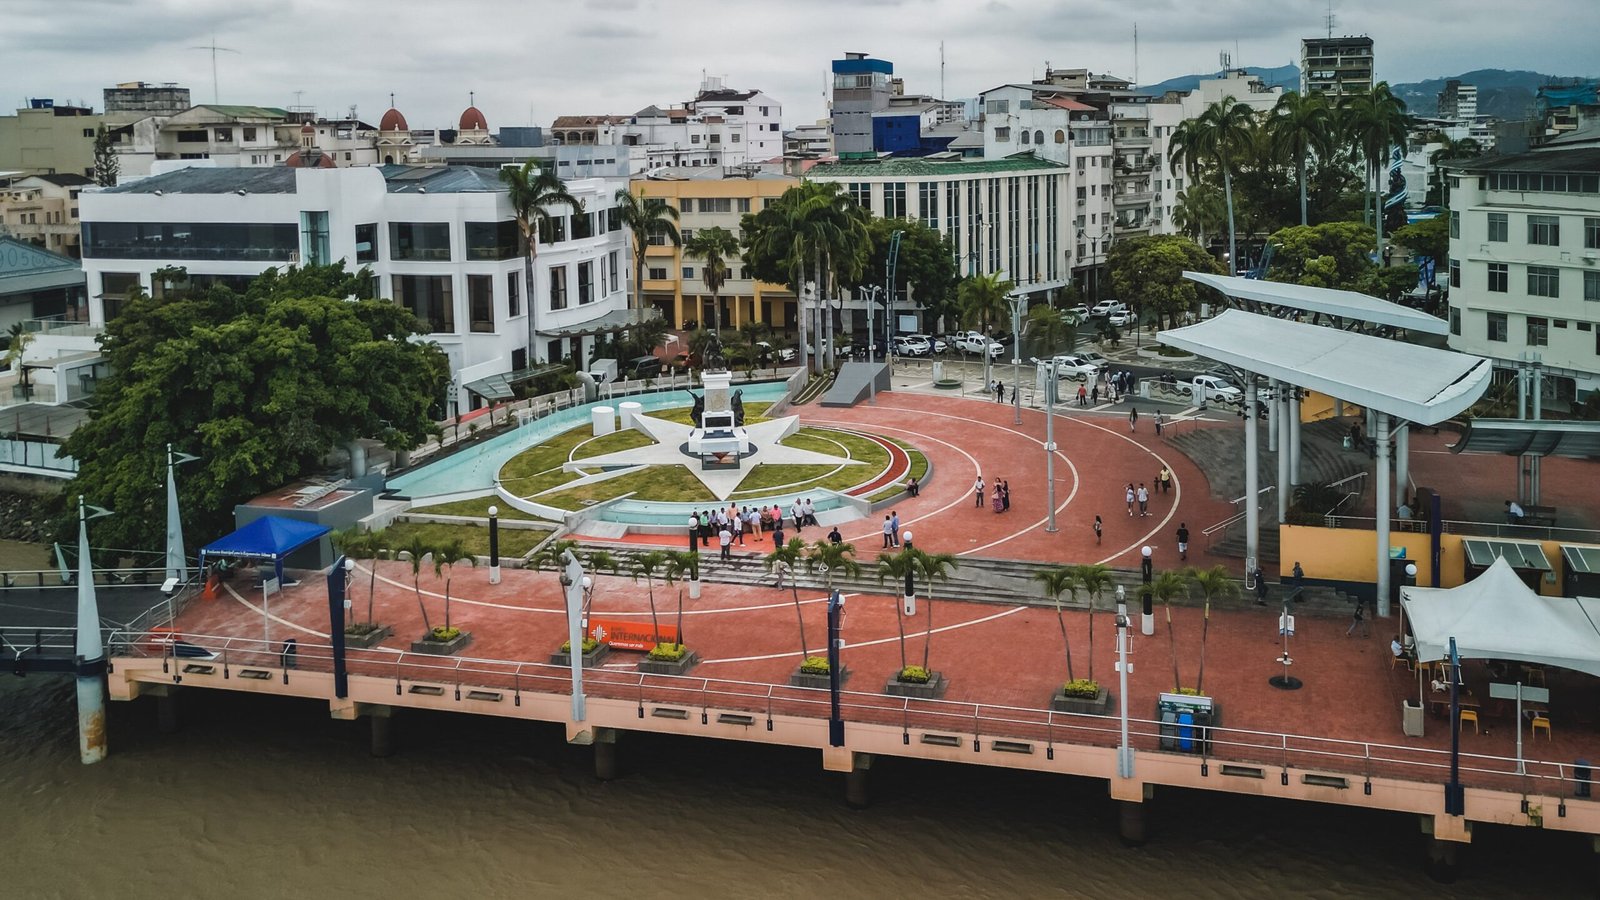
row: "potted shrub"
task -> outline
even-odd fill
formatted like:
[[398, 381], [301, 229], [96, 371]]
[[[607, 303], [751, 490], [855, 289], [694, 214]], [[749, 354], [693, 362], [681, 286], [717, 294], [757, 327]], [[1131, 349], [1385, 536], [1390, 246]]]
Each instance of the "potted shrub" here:
[[939, 699], [943, 695], [948, 683], [942, 674], [919, 665], [908, 665], [901, 668], [886, 684], [884, 692], [889, 695], [922, 699]]
[[[790, 686], [823, 690], [831, 689], [830, 666], [828, 657], [824, 655], [806, 657], [804, 661], [790, 677]], [[840, 685], [843, 686], [850, 673], [849, 667], [841, 665], [839, 679]]]
[[[608, 656], [611, 648], [608, 642], [600, 641], [592, 637], [586, 636], [581, 640], [581, 665], [586, 668], [596, 666]], [[571, 644], [569, 639], [561, 643], [558, 651], [551, 656], [551, 664], [565, 666], [571, 665]]]
[[1086, 678], [1067, 681], [1056, 691], [1051, 701], [1051, 708], [1059, 712], [1083, 714], [1103, 715], [1109, 712], [1111, 699], [1108, 689], [1095, 681]]
[[699, 656], [681, 643], [657, 643], [646, 655], [646, 658], [638, 664], [638, 671], [646, 674], [669, 675], [683, 675], [699, 661]]

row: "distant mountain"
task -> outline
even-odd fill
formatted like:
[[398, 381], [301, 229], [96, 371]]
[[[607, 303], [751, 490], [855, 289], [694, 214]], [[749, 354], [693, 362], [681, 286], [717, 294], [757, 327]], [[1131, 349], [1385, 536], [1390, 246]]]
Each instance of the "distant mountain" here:
[[[1554, 82], [1591, 81], [1591, 79], [1552, 76], [1525, 70], [1481, 69], [1450, 77], [1478, 87], [1478, 113], [1504, 119], [1521, 119], [1530, 115], [1539, 86]], [[1391, 90], [1405, 101], [1410, 113], [1427, 116], [1436, 114], [1438, 94], [1445, 88], [1446, 78], [1436, 78], [1413, 83], [1391, 84]]]
[[[1278, 67], [1244, 67], [1248, 73], [1259, 76], [1268, 87], [1280, 86], [1287, 90], [1297, 90], [1299, 83], [1299, 70], [1297, 66], [1290, 64]], [[1159, 96], [1169, 90], [1185, 92], [1195, 90], [1202, 79], [1217, 77], [1218, 72], [1175, 77], [1159, 83], [1139, 87], [1139, 90]]]

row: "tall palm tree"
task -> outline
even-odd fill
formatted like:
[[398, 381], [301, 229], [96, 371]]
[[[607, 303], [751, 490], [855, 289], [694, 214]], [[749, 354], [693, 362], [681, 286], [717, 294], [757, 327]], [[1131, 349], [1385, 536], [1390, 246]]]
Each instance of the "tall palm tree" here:
[[928, 670], [933, 623], [933, 585], [936, 580], [948, 580], [949, 574], [959, 565], [953, 554], [945, 553], [930, 553], [920, 550], [913, 550], [916, 572], [927, 586], [927, 618], [924, 639], [923, 668]]
[[[331, 536], [335, 547], [338, 551], [351, 559], [358, 559], [374, 561], [382, 555], [387, 555], [387, 541], [383, 530], [367, 531], [361, 529], [357, 526], [337, 532]], [[369, 561], [369, 590], [366, 621], [368, 625], [373, 624], [376, 569], [375, 563]]]
[[560, 216], [550, 210], [559, 204], [569, 207], [574, 214], [582, 213], [583, 203], [571, 194], [564, 183], [553, 170], [539, 168], [534, 159], [529, 159], [519, 168], [508, 167], [500, 169], [500, 179], [507, 185], [509, 202], [522, 237], [524, 249], [524, 294], [527, 316], [527, 349], [528, 365], [533, 366], [536, 360], [536, 312], [538, 304], [535, 294], [534, 266], [541, 228]]
[[683, 248], [684, 256], [703, 259], [702, 272], [703, 282], [712, 295], [713, 307], [712, 327], [719, 344], [722, 327], [719, 291], [727, 280], [729, 259], [736, 257], [739, 252], [739, 242], [732, 233], [719, 226], [697, 230]]
[[[904, 547], [895, 553], [881, 553], [878, 557], [877, 575], [879, 583], [891, 581], [899, 585], [910, 586], [910, 580], [918, 570], [917, 559], [918, 551], [911, 547]], [[895, 609], [902, 672], [908, 667], [905, 641], [904, 614], [900, 605], [896, 604]]]
[[1094, 636], [1095, 610], [1103, 592], [1112, 583], [1111, 570], [1107, 566], [1099, 564], [1084, 564], [1073, 567], [1078, 582], [1090, 597], [1088, 609], [1089, 679], [1094, 681]]
[[1032, 579], [1040, 583], [1043, 592], [1054, 602], [1056, 615], [1064, 645], [1068, 682], [1075, 681], [1070, 643], [1059, 594], [1071, 590], [1075, 601], [1078, 582], [1076, 574], [1071, 568], [1057, 566], [1033, 572]]
[[798, 596], [798, 587], [796, 580], [799, 565], [804, 557], [805, 541], [799, 537], [792, 537], [787, 543], [768, 553], [764, 559], [764, 565], [769, 572], [783, 572], [787, 573], [799, 629], [801, 662], [806, 661], [808, 644], [806, 639], [803, 612]]
[[[602, 550], [594, 550], [587, 555], [586, 561], [589, 572], [593, 573], [591, 577], [596, 576], [602, 571], [608, 571], [614, 576], [618, 574], [620, 568], [620, 564], [616, 557], [608, 551]], [[591, 588], [587, 593], [581, 613], [581, 618], [586, 622], [591, 612], [593, 595], [596, 591]]]
[[1041, 359], [1046, 359], [1064, 348], [1070, 349], [1079, 322], [1074, 314], [1064, 312], [1046, 304], [1037, 304], [1029, 308], [1024, 328], [1035, 351], [1033, 355]]
[[1172, 624], [1170, 605], [1172, 599], [1187, 594], [1188, 582], [1182, 573], [1168, 570], [1157, 574], [1151, 584], [1143, 587], [1155, 600], [1159, 600], [1163, 606], [1169, 639], [1169, 652], [1174, 674], [1174, 692], [1182, 688], [1177, 659], [1175, 633]]
[[1293, 161], [1299, 185], [1301, 225], [1308, 225], [1307, 157], [1313, 154], [1325, 160], [1332, 152], [1336, 136], [1334, 118], [1327, 103], [1320, 94], [1304, 94], [1292, 92], [1281, 95], [1265, 122], [1273, 148], [1279, 158]]
[[618, 217], [622, 227], [632, 235], [634, 271], [633, 294], [633, 309], [643, 309], [642, 286], [647, 250], [652, 239], [660, 235], [675, 246], [681, 246], [682, 242], [676, 224], [679, 219], [679, 210], [662, 199], [645, 196], [643, 191], [637, 196], [629, 188], [620, 188], [615, 192], [613, 215]]
[[854, 558], [854, 545], [847, 542], [835, 544], [825, 539], [819, 539], [812, 544], [807, 551], [805, 561], [809, 573], [821, 568], [827, 592], [831, 596], [834, 589], [836, 577], [840, 575], [855, 577], [860, 575], [862, 567]]
[[414, 592], [425, 626], [425, 633], [431, 634], [432, 628], [420, 590], [420, 575], [426, 558], [434, 549], [418, 535], [414, 533], [407, 543], [391, 548], [395, 556], [405, 554], [412, 569]]
[[[696, 550], [680, 550], [678, 551], [666, 551], [667, 559], [664, 571], [664, 578], [669, 583], [675, 583], [680, 577], [692, 581], [698, 581], [700, 576], [700, 553]], [[678, 600], [676, 621], [677, 641], [680, 645], [684, 643], [683, 618], [683, 592], [680, 588], [678, 592]]]
[[1476, 139], [1468, 137], [1457, 140], [1441, 135], [1438, 139], [1441, 146], [1429, 155], [1430, 168], [1437, 187], [1440, 206], [1449, 207], [1449, 179], [1445, 176], [1440, 164], [1449, 161], [1475, 158], [1483, 154], [1483, 147]]
[[1177, 204], [1172, 209], [1173, 224], [1203, 247], [1209, 249], [1208, 236], [1225, 227], [1226, 213], [1224, 198], [1217, 186], [1207, 181], [1198, 181], [1190, 184], [1176, 195]]
[[796, 185], [754, 214], [748, 215], [741, 222], [741, 245], [748, 254], [781, 261], [789, 275], [788, 285], [796, 298], [798, 341], [798, 362], [801, 370], [812, 371], [807, 337], [807, 312], [805, 306], [806, 259], [809, 248], [802, 191]]
[[1380, 82], [1369, 91], [1349, 98], [1344, 108], [1343, 121], [1346, 139], [1357, 148], [1365, 161], [1368, 182], [1374, 189], [1374, 211], [1376, 231], [1376, 252], [1381, 255], [1383, 247], [1384, 200], [1386, 191], [1385, 178], [1391, 147], [1398, 146], [1404, 153], [1408, 129], [1405, 102], [1392, 93], [1387, 82]]
[[[807, 182], [791, 190], [798, 191], [800, 234], [803, 247], [814, 261], [818, 318], [816, 335], [818, 364], [832, 369], [837, 341], [831, 339], [832, 316], [829, 312], [827, 298], [839, 277], [857, 272], [870, 241], [861, 209], [838, 182]], [[825, 337], [829, 338], [825, 353], [820, 344]]]
[[1255, 115], [1251, 108], [1229, 96], [1208, 107], [1196, 119], [1184, 120], [1169, 139], [1169, 160], [1174, 172], [1181, 163], [1192, 182], [1201, 176], [1207, 165], [1214, 165], [1222, 174], [1229, 235], [1229, 275], [1237, 269], [1238, 263], [1231, 179], [1234, 158], [1239, 147], [1249, 139], [1248, 124]]
[[[1015, 288], [1014, 283], [992, 273], [967, 277], [958, 285], [957, 296], [963, 319], [969, 327], [978, 325], [987, 343], [991, 322], [1002, 321], [1009, 315], [1007, 297]], [[984, 361], [984, 383], [989, 386], [991, 371], [991, 359], [986, 342], [982, 354]]]
[[433, 561], [436, 577], [448, 570], [449, 574], [445, 575], [444, 609], [445, 617], [444, 628], [448, 631], [452, 627], [451, 612], [451, 585], [453, 573], [453, 567], [456, 562], [464, 561], [474, 568], [477, 564], [477, 558], [469, 552], [464, 543], [459, 537], [453, 537], [434, 548]]
[[635, 557], [632, 568], [632, 576], [635, 581], [642, 575], [647, 579], [647, 588], [653, 628], [652, 635], [655, 642], [660, 643], [660, 633], [657, 609], [653, 595], [653, 579], [668, 563], [668, 553], [661, 550], [652, 550]]
[[1220, 564], [1204, 570], [1191, 568], [1185, 573], [1188, 580], [1201, 590], [1204, 598], [1204, 612], [1199, 667], [1196, 690], [1202, 690], [1206, 656], [1206, 643], [1209, 627], [1209, 613], [1213, 600], [1238, 595], [1237, 587], [1227, 569]]

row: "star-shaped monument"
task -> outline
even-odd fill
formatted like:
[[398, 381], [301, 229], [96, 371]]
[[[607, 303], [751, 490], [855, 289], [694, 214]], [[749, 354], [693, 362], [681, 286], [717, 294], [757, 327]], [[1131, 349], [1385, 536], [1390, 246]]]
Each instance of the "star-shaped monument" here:
[[720, 500], [726, 500], [756, 465], [863, 465], [859, 460], [780, 445], [780, 441], [792, 435], [799, 429], [798, 416], [789, 416], [737, 428], [750, 446], [750, 453], [741, 458], [739, 467], [703, 468], [701, 457], [689, 451], [691, 439], [699, 439], [701, 429], [643, 414], [634, 414], [634, 427], [656, 442], [652, 445], [567, 462], [564, 466], [567, 471], [677, 465], [686, 467]]

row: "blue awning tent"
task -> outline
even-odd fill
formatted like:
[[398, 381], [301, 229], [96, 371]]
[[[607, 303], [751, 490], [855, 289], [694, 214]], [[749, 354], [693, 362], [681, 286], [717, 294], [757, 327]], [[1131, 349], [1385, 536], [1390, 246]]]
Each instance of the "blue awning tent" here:
[[332, 530], [328, 526], [275, 516], [263, 516], [202, 548], [200, 552], [200, 567], [205, 570], [207, 556], [266, 561], [272, 561], [277, 579], [282, 582], [283, 560], [296, 550], [318, 540]]

